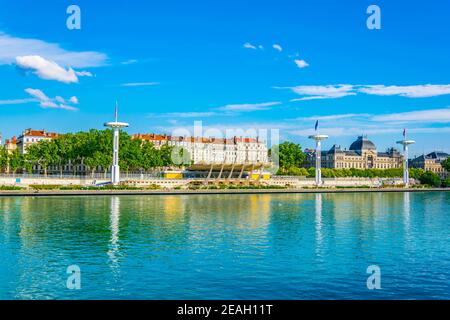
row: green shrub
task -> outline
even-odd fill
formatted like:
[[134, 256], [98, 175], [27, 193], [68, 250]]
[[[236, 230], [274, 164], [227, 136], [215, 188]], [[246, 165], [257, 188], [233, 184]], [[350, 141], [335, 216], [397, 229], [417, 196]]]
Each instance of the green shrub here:
[[450, 188], [450, 177], [447, 178], [442, 180], [442, 187], [449, 188]]
[[36, 185], [32, 185], [28, 186], [32, 189], [37, 190], [57, 190], [61, 188], [63, 186], [59, 185], [42, 185], [34, 184]]
[[0, 188], [0, 190], [21, 190], [24, 188], [16, 186], [1, 185]]
[[430, 171], [427, 171], [423, 173], [419, 178], [420, 183], [426, 185], [433, 187], [440, 187], [441, 185], [441, 180], [439, 176], [435, 173]]

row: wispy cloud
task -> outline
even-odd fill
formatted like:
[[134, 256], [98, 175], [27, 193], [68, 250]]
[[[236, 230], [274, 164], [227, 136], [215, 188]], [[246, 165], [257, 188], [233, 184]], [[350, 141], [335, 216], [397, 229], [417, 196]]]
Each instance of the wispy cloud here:
[[74, 96], [67, 100], [66, 100], [60, 96], [56, 96], [55, 98], [51, 98], [46, 95], [43, 91], [39, 89], [28, 88], [24, 90], [32, 97], [34, 101], [37, 101], [42, 108], [57, 108], [74, 111], [79, 109], [75, 107], [68, 104], [78, 104], [78, 99]]
[[[340, 127], [328, 127], [320, 130], [320, 133], [328, 135], [331, 137], [352, 136], [356, 136], [361, 134], [372, 135], [383, 135], [385, 134], [401, 136], [403, 129], [402, 127], [350, 127], [346, 128]], [[446, 133], [450, 132], [450, 127], [420, 127], [416, 128], [409, 128], [407, 133]], [[306, 137], [315, 133], [314, 128], [303, 128], [305, 129], [293, 130], [289, 131], [290, 134], [298, 136]]]
[[356, 95], [352, 85], [344, 84], [337, 85], [333, 85], [313, 86], [299, 86], [287, 88], [299, 95], [303, 97], [297, 98], [290, 100], [293, 101], [313, 100], [318, 99], [330, 99], [339, 98], [351, 95]]
[[214, 112], [169, 112], [171, 113], [155, 114], [149, 114], [148, 117], [151, 118], [197, 118], [210, 117], [218, 114]]
[[280, 105], [282, 103], [280, 102], [264, 102], [266, 103], [245, 104], [231, 104], [227, 105], [217, 108], [217, 109], [222, 111], [237, 112], [244, 112], [257, 111], [266, 110], [271, 107], [276, 105]]
[[257, 48], [256, 46], [248, 42], [246, 43], [244, 43], [243, 47], [247, 49], [252, 49], [256, 50]]
[[155, 86], [161, 84], [157, 82], [135, 82], [133, 83], [124, 83], [120, 86], [127, 87], [132, 87], [149, 86]]
[[372, 85], [360, 87], [358, 91], [364, 93], [372, 95], [389, 96], [397, 95], [400, 96], [412, 98], [418, 98], [431, 97], [450, 94], [450, 85], [434, 85], [429, 84], [425, 85], [399, 86]]
[[305, 60], [299, 59], [295, 59], [294, 61], [297, 66], [298, 67], [302, 69], [308, 67], [309, 65]]
[[323, 116], [319, 116], [301, 117], [293, 119], [289, 119], [289, 120], [302, 121], [314, 121], [318, 120], [323, 121], [332, 121], [353, 118], [366, 118], [370, 116], [370, 114], [360, 114], [351, 113], [347, 114], [340, 114]]
[[59, 44], [46, 42], [46, 41], [35, 39], [14, 37], [5, 33], [0, 32], [0, 64], [10, 64], [15, 63], [16, 57], [21, 56], [40, 56], [46, 59], [54, 62], [63, 67], [80, 68], [97, 67], [106, 65], [108, 58], [106, 54], [94, 51], [71, 51], [61, 48]]
[[423, 122], [446, 123], [450, 123], [450, 106], [449, 108], [435, 109], [415, 111], [399, 113], [395, 113], [382, 115], [378, 115], [371, 118], [371, 120], [381, 122]]
[[87, 71], [75, 71], [75, 74], [80, 77], [92, 77], [94, 76], [91, 72]]
[[282, 45], [277, 44], [273, 44], [272, 48], [273, 46], [273, 50], [274, 49], [280, 52], [284, 51], [282, 50], [284, 49], [280, 46]]
[[138, 63], [138, 60], [136, 59], [128, 59], [130, 60], [122, 61], [121, 64], [123, 65], [127, 65], [134, 64]]
[[436, 133], [449, 132], [437, 124], [450, 123], [450, 108], [446, 108], [425, 110], [420, 110], [408, 112], [375, 115], [364, 113], [356, 113], [340, 114], [325, 116], [316, 116], [287, 119], [290, 122], [295, 121], [297, 128], [289, 131], [292, 135], [307, 136], [314, 133], [314, 129], [313, 125], [316, 120], [320, 120], [322, 124], [319, 132], [333, 136], [354, 136], [362, 133], [371, 135], [392, 134], [400, 134], [406, 126], [409, 132], [414, 133]]
[[422, 85], [401, 86], [369, 85], [338, 84], [336, 85], [305, 85], [286, 88], [301, 96], [300, 98], [295, 98], [290, 101], [301, 101], [321, 99], [330, 99], [339, 98], [347, 96], [353, 96], [362, 93], [362, 94], [382, 96], [398, 96], [410, 98], [421, 98], [432, 97], [450, 94], [450, 85], [430, 85], [432, 84]]
[[4, 100], [0, 100], [0, 105], [12, 105], [25, 104], [35, 102], [39, 100], [32, 98], [26, 98], [24, 99], [14, 99]]
[[256, 45], [249, 43], [251, 42], [248, 42], [244, 43], [243, 47], [247, 49], [258, 50], [263, 50], [264, 48], [264, 46], [262, 45]]

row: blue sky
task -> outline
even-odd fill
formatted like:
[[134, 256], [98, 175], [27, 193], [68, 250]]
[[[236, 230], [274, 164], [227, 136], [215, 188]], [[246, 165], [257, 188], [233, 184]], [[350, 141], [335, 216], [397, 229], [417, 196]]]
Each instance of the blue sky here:
[[[29, 127], [61, 132], [101, 128], [104, 121], [112, 119], [115, 101], [119, 100], [120, 120], [130, 122], [129, 133], [171, 132], [180, 127], [192, 130], [194, 121], [202, 121], [204, 128], [279, 129], [281, 138], [297, 142], [306, 148], [313, 145], [306, 137], [310, 134], [316, 120], [320, 119], [320, 131], [331, 136], [323, 147], [327, 148], [336, 143], [346, 147], [360, 134], [367, 134], [382, 151], [401, 138], [403, 128], [407, 128], [408, 136], [418, 142], [410, 149], [413, 155], [438, 149], [450, 152], [450, 27], [448, 23], [450, 3], [446, 1], [417, 2], [405, 1], [250, 1], [119, 1], [0, 1], [0, 129], [5, 139]], [[73, 3], [81, 8], [81, 30], [69, 30], [66, 26], [66, 9]], [[366, 9], [373, 3], [381, 8], [381, 30], [368, 30]]]

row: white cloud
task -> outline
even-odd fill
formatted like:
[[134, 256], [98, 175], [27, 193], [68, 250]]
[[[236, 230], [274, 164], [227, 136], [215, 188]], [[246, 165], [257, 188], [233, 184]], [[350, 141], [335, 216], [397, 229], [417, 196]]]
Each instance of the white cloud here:
[[76, 96], [72, 96], [69, 100], [70, 102], [74, 104], [78, 104], [79, 102], [78, 98]]
[[77, 76], [84, 77], [93, 77], [93, 74], [91, 72], [87, 71], [75, 71], [75, 73]]
[[258, 50], [264, 50], [264, 46], [262, 45], [254, 45], [248, 42], [246, 43], [244, 43], [243, 47], [247, 49]]
[[208, 117], [216, 115], [218, 113], [212, 112], [170, 112], [172, 113], [156, 114], [151, 114], [150, 113], [149, 118], [195, 118]]
[[60, 96], [56, 96], [55, 99], [56, 101], [61, 103], [65, 103], [65, 99]]
[[234, 111], [243, 112], [256, 111], [265, 110], [272, 106], [279, 105], [282, 103], [280, 102], [265, 102], [267, 103], [246, 104], [231, 104], [223, 106], [218, 108], [218, 110], [225, 111], [229, 111], [236, 112]]
[[278, 44], [273, 44], [272, 48], [273, 46], [273, 50], [274, 49], [280, 52], [284, 51], [283, 50], [283, 48]]
[[11, 105], [24, 104], [34, 102], [38, 101], [37, 100], [32, 98], [28, 98], [26, 99], [16, 99], [4, 100], [0, 100], [0, 105]]
[[296, 59], [295, 61], [294, 59], [295, 64], [300, 68], [305, 68], [309, 66], [309, 64], [304, 60], [300, 59]]
[[137, 82], [133, 83], [125, 83], [120, 86], [127, 87], [131, 87], [148, 86], [152, 86], [159, 85], [159, 83], [157, 82]]
[[97, 67], [106, 65], [108, 57], [103, 53], [92, 51], [83, 51], [79, 52], [75, 51], [70, 51], [63, 49], [57, 43], [51, 43], [36, 39], [14, 37], [4, 33], [0, 32], [0, 64], [13, 64], [18, 56], [41, 56], [48, 60], [53, 61], [59, 65], [65, 67], [78, 68]]
[[[370, 95], [387, 96], [400, 96], [410, 98], [420, 98], [431, 97], [450, 94], [450, 85], [429, 85], [394, 86], [374, 85], [363, 85], [339, 84], [338, 85], [300, 86], [287, 88], [303, 97], [293, 99], [290, 101], [301, 101], [321, 99], [329, 99], [355, 95], [362, 93]], [[280, 89], [286, 89], [286, 88], [274, 87]]]
[[291, 120], [300, 121], [314, 121], [318, 120], [323, 121], [332, 121], [345, 119], [356, 118], [366, 118], [370, 116], [370, 114], [360, 114], [350, 113], [348, 114], [340, 114], [323, 116], [319, 116], [301, 117], [293, 119], [289, 119]]
[[121, 62], [122, 65], [127, 65], [134, 64], [138, 63], [138, 60], [136, 59], [131, 59]]
[[[398, 136], [400, 138], [403, 131], [403, 127], [382, 127], [348, 127], [344, 128], [340, 127], [334, 127], [324, 128], [320, 129], [320, 133], [323, 134], [329, 135], [331, 139], [342, 136], [355, 136], [363, 134], [368, 135], [381, 135], [386, 134]], [[408, 133], [437, 133], [435, 134], [450, 132], [450, 127], [421, 127], [419, 128], [408, 128]], [[298, 136], [306, 137], [310, 135], [315, 134], [314, 128], [303, 128], [305, 129], [293, 130], [289, 131], [289, 133]]]
[[43, 91], [39, 89], [28, 88], [24, 91], [34, 98], [33, 101], [37, 101], [42, 108], [57, 108], [74, 111], [79, 109], [75, 107], [69, 105], [69, 103], [78, 103], [77, 97], [73, 96], [67, 101], [60, 96], [56, 96], [55, 98], [51, 98], [46, 95]]
[[78, 108], [71, 106], [63, 104], [61, 104], [60, 103], [59, 108], [66, 110], [73, 111], [77, 111], [78, 109]]
[[395, 95], [412, 98], [417, 98], [430, 97], [442, 95], [446, 95], [450, 94], [450, 85], [434, 85], [429, 84], [425, 85], [399, 86], [394, 85], [390, 86], [380, 85], [371, 85], [363, 86], [357, 91], [364, 93], [372, 95], [390, 96]]
[[427, 122], [442, 123], [446, 123], [450, 122], [450, 108], [443, 108], [441, 109], [435, 109], [415, 111], [408, 112], [387, 114], [383, 115], [379, 115], [372, 117], [372, 121], [385, 122]]
[[37, 99], [42, 102], [43, 101], [50, 101], [50, 98], [46, 96], [44, 92], [38, 89], [26, 88], [25, 91], [26, 92], [33, 97]]
[[256, 50], [257, 48], [256, 46], [248, 42], [244, 44], [243, 47], [248, 49], [252, 49]]
[[17, 66], [23, 69], [27, 69], [32, 70], [39, 77], [46, 80], [54, 80], [59, 81], [65, 83], [78, 83], [78, 79], [73, 69], [70, 68], [67, 70], [60, 66], [56, 63], [52, 61], [48, 61], [40, 56], [18, 56], [16, 59]]
[[325, 99], [338, 98], [351, 95], [357, 95], [353, 90], [354, 90], [352, 85], [344, 84], [337, 85], [312, 86], [302, 86], [290, 87], [289, 89], [299, 95], [304, 96], [304, 97], [290, 100], [293, 101], [309, 100], [320, 99]]

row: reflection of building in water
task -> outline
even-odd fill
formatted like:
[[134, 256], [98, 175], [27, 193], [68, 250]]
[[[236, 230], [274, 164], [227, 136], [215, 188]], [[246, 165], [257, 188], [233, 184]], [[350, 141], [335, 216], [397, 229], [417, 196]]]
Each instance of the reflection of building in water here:
[[250, 195], [249, 204], [250, 214], [249, 218], [249, 222], [252, 228], [261, 227], [259, 226], [266, 225], [269, 221], [270, 217], [271, 195], [269, 194], [263, 194], [259, 195]]
[[184, 206], [185, 200], [182, 196], [178, 196], [177, 195], [173, 196], [166, 196], [163, 198], [164, 218], [167, 220], [175, 220], [179, 217], [184, 215]]

